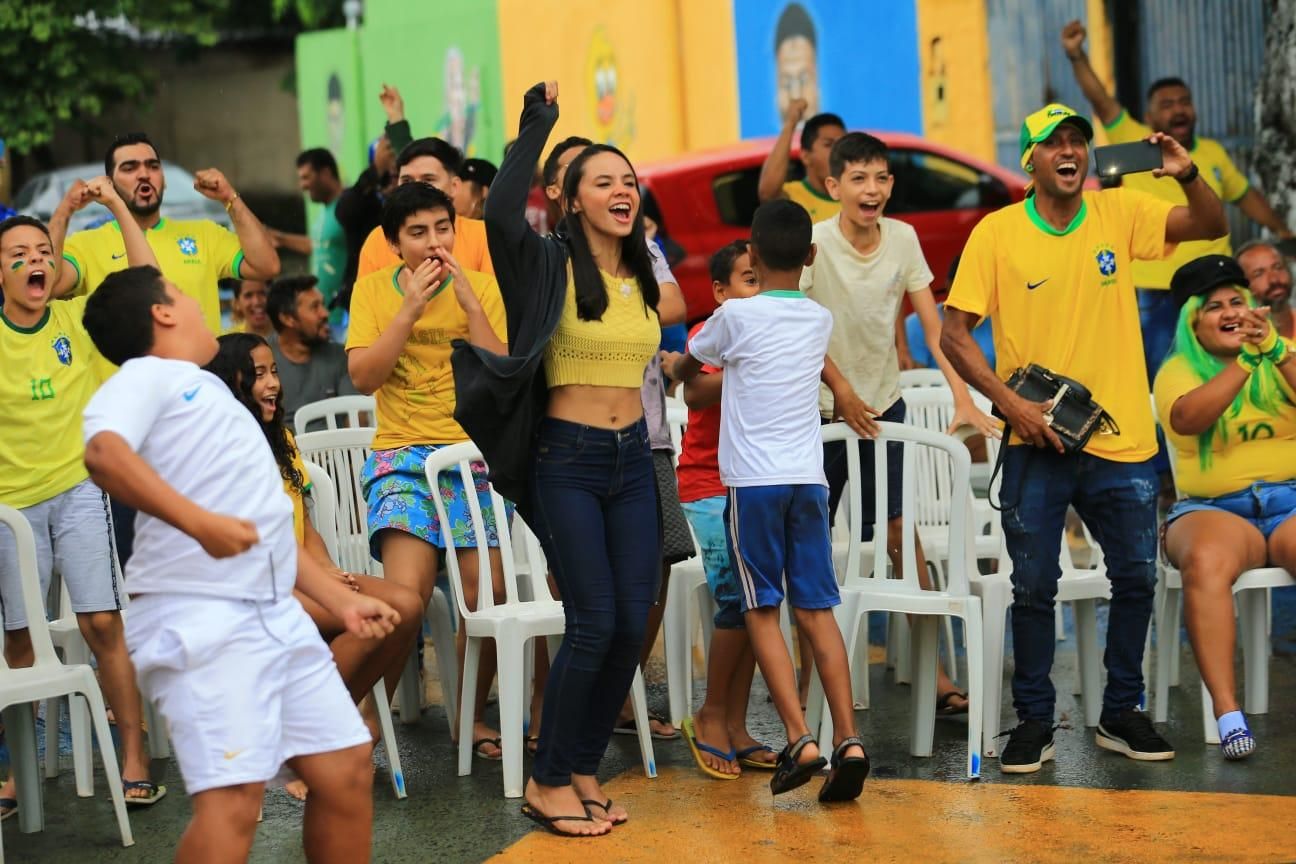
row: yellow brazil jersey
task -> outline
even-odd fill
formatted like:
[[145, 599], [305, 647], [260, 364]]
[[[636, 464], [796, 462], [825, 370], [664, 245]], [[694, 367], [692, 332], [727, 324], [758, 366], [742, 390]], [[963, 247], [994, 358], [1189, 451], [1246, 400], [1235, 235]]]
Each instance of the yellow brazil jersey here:
[[[456, 216], [454, 223], [454, 257], [465, 271], [479, 272], [493, 276], [494, 272], [489, 252], [484, 221], [467, 217]], [[363, 243], [358, 261], [357, 280], [377, 271], [400, 263], [400, 259], [391, 249], [380, 225], [372, 231]]]
[[1081, 209], [1065, 231], [1057, 231], [1036, 213], [1034, 197], [989, 214], [974, 228], [965, 248], [947, 305], [984, 317], [992, 317], [998, 376], [1006, 380], [1015, 369], [1034, 363], [1081, 382], [1116, 421], [1120, 434], [1094, 434], [1085, 449], [1091, 454], [1119, 462], [1138, 462], [1153, 456], [1157, 450], [1131, 262], [1166, 255], [1174, 248], [1165, 242], [1165, 227], [1171, 204], [1149, 195], [1125, 189], [1084, 192]]
[[42, 320], [31, 328], [19, 327], [0, 314], [0, 413], [5, 418], [0, 427], [0, 502], [19, 508], [29, 507], [68, 490], [88, 477], [83, 458], [82, 412], [100, 383], [96, 350], [82, 323], [85, 298], [51, 301]]
[[[1238, 416], [1226, 416], [1224, 436], [1216, 432], [1210, 440], [1211, 452], [1207, 468], [1201, 466], [1199, 436], [1178, 434], [1171, 428], [1170, 415], [1175, 401], [1203, 384], [1183, 357], [1176, 355], [1167, 360], [1157, 375], [1154, 390], [1158, 419], [1174, 451], [1176, 485], [1182, 494], [1195, 497], [1216, 497], [1244, 490], [1253, 483], [1287, 481], [1296, 477], [1296, 403], [1296, 396], [1279, 375], [1279, 382], [1286, 399], [1277, 415], [1264, 412], [1244, 397]], [[1288, 341], [1289, 350], [1296, 350], [1296, 344]]]
[[788, 181], [783, 186], [783, 193], [787, 198], [800, 205], [809, 213], [812, 223], [817, 223], [828, 219], [838, 214], [840, 210], [840, 202], [816, 191], [804, 180]]
[[[178, 221], [163, 219], [145, 234], [164, 276], [183, 292], [199, 301], [208, 327], [215, 333], [221, 332], [220, 304], [217, 281], [229, 277], [238, 278], [243, 255], [237, 236], [217, 223], [206, 220]], [[97, 228], [72, 234], [65, 242], [63, 256], [76, 270], [75, 290], [78, 295], [93, 293], [108, 274], [127, 267], [125, 248], [119, 225], [114, 221]]]
[[289, 442], [293, 450], [292, 464], [299, 471], [302, 479], [303, 488], [297, 491], [287, 479], [284, 480], [284, 490], [293, 503], [293, 519], [294, 535], [299, 545], [305, 543], [305, 529], [306, 515], [305, 494], [311, 491], [312, 485], [303, 460], [294, 438], [291, 432], [287, 432]]
[[[392, 449], [416, 445], [458, 443], [469, 437], [453, 417], [456, 401], [451, 358], [453, 339], [469, 339], [468, 322], [448, 279], [428, 303], [416, 323], [391, 375], [376, 393], [377, 430], [373, 443], [374, 449]], [[396, 264], [357, 280], [353, 290], [346, 350], [370, 347], [393, 320], [405, 299], [397, 277], [404, 264]], [[497, 337], [507, 340], [506, 314], [495, 277], [467, 270], [466, 275]]]
[[[1248, 181], [1235, 166], [1222, 146], [1213, 139], [1197, 137], [1190, 154], [1199, 168], [1200, 176], [1224, 202], [1236, 202], [1245, 195], [1249, 187]], [[1139, 288], [1168, 289], [1173, 274], [1183, 264], [1209, 254], [1231, 255], [1230, 240], [1227, 236], [1213, 240], [1182, 242], [1171, 256], [1163, 260], [1135, 262], [1133, 270], [1134, 284]], [[1186, 206], [1187, 198], [1180, 183], [1171, 177], [1156, 178], [1146, 171], [1123, 177], [1123, 187], [1149, 193], [1173, 204]], [[1126, 143], [1141, 140], [1153, 133], [1151, 129], [1131, 118], [1124, 110], [1105, 130], [1111, 143]]]

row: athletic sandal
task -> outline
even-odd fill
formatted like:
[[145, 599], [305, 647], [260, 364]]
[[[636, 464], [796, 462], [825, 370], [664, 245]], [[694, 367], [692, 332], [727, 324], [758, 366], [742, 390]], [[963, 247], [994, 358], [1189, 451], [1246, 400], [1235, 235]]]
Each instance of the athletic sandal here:
[[539, 735], [533, 736], [524, 736], [524, 745], [527, 753], [534, 756], [538, 751], [538, 747]]
[[615, 826], [625, 824], [629, 817], [614, 821], [611, 817], [610, 810], [613, 805], [613, 800], [609, 798], [604, 803], [593, 799], [582, 799], [581, 802], [586, 808], [588, 814], [589, 807], [597, 807], [603, 809], [607, 817], [602, 821], [606, 821]]
[[[502, 761], [502, 739], [498, 737], [493, 738], [483, 738], [473, 741], [472, 748], [475, 755], [488, 761]], [[480, 748], [485, 744], [491, 744], [501, 752], [494, 755], [489, 755]]]
[[776, 770], [778, 761], [764, 761], [752, 758], [752, 754], [764, 752], [777, 753], [773, 748], [765, 744], [759, 744], [736, 751], [737, 760], [741, 766], [761, 770]]
[[846, 739], [836, 748], [832, 757], [832, 766], [827, 779], [819, 793], [819, 801], [823, 803], [850, 801], [854, 800], [860, 796], [871, 766], [867, 751], [863, 757], [849, 757], [844, 755], [848, 748], [857, 745], [864, 751], [863, 742], [857, 737], [851, 737]]
[[807, 783], [827, 765], [827, 761], [822, 755], [804, 764], [799, 764], [796, 759], [807, 744], [818, 744], [812, 736], [804, 735], [794, 743], [790, 742], [779, 755], [777, 766], [770, 782], [772, 794], [777, 795], [791, 791]]
[[579, 838], [603, 836], [597, 835], [581, 834], [562, 830], [556, 827], [554, 823], [561, 821], [596, 822], [588, 813], [580, 816], [564, 816], [548, 817], [530, 804], [522, 804], [521, 813], [550, 833], [560, 837]]
[[[122, 777], [122, 788], [127, 806], [150, 807], [166, 795], [167, 790], [166, 786], [156, 784], [149, 780], [129, 781]], [[147, 796], [131, 796], [125, 793], [140, 790], [147, 792]]]
[[[648, 715], [650, 726], [650, 737], [657, 740], [674, 740], [681, 737], [680, 729], [676, 729], [670, 734], [651, 732], [651, 725], [654, 721], [662, 725], [671, 725], [665, 717], [651, 712]], [[625, 721], [619, 722], [613, 729], [614, 734], [638, 735], [637, 725], [633, 717]]]
[[726, 752], [697, 740], [691, 717], [686, 717], [682, 722], [684, 737], [699, 768], [704, 774], [715, 779], [724, 780], [735, 780], [739, 778], [740, 774], [727, 774], [712, 767], [705, 762], [702, 753], [706, 753], [726, 761], [735, 761], [736, 753], [732, 749]]
[[[968, 693], [964, 691], [951, 690], [939, 695], [936, 705], [936, 716], [951, 716], [964, 715], [968, 713], [969, 697]], [[965, 701], [963, 705], [951, 705], [954, 698], [960, 698]]]
[[4, 821], [14, 816], [18, 813], [18, 801], [14, 798], [0, 798], [0, 822]]

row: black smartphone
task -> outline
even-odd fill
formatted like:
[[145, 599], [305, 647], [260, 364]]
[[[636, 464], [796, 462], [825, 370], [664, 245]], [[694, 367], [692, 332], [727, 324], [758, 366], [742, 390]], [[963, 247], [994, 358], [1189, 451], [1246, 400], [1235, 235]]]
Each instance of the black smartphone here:
[[1149, 171], [1163, 167], [1162, 151], [1158, 143], [1145, 141], [1096, 147], [1093, 152], [1100, 181], [1129, 174]]

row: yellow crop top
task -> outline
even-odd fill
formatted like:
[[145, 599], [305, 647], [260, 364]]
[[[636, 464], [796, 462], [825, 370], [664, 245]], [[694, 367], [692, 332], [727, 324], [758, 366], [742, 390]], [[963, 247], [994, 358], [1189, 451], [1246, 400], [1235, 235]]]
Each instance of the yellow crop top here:
[[545, 350], [544, 363], [547, 384], [550, 388], [567, 385], [591, 385], [639, 389], [642, 385], [646, 367], [659, 347], [661, 339], [660, 325], [656, 314], [645, 305], [638, 282], [634, 277], [622, 278], [602, 273], [608, 296], [608, 306], [600, 321], [584, 320], [578, 318], [574, 282], [569, 280], [561, 319]]

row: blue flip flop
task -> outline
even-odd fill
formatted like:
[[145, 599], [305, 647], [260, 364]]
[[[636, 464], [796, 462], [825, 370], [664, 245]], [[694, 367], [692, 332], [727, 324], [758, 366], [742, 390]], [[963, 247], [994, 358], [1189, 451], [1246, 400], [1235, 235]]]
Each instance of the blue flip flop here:
[[685, 717], [682, 723], [683, 734], [694, 757], [696, 763], [701, 771], [708, 776], [720, 780], [736, 780], [741, 775], [723, 773], [707, 765], [702, 755], [704, 752], [726, 761], [736, 761], [736, 753], [732, 749], [726, 752], [697, 740], [691, 717]]
[[771, 746], [764, 744], [759, 744], [736, 751], [737, 760], [741, 766], [761, 770], [776, 770], [778, 761], [768, 762], [751, 758], [752, 754], [766, 752], [774, 754], [778, 753]]

